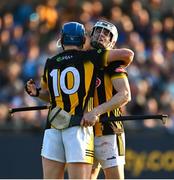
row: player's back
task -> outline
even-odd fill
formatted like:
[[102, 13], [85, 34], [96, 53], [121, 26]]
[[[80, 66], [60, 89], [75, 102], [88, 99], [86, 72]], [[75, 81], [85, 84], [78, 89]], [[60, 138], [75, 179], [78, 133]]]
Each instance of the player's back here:
[[58, 106], [71, 114], [75, 114], [82, 115], [90, 96], [92, 96], [94, 91], [95, 86], [96, 74], [99, 69], [104, 66], [105, 62], [105, 50], [98, 51], [94, 50], [86, 51], [71, 50], [67, 50], [47, 60], [45, 67], [44, 74], [42, 78], [42, 87], [48, 88], [51, 97], [51, 101], [52, 107]]

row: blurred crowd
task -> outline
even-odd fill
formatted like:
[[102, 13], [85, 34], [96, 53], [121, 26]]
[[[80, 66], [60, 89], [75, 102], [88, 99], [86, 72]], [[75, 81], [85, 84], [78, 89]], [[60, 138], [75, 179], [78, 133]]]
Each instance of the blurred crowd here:
[[[32, 111], [16, 113], [12, 116], [8, 116], [8, 109], [16, 107], [43, 105], [45, 103], [29, 96], [24, 90], [26, 81], [31, 78], [39, 84], [40, 77], [42, 73], [44, 64], [47, 58], [56, 54], [57, 50], [56, 43], [60, 36], [60, 29], [63, 23], [70, 21], [77, 21], [84, 24], [89, 35], [92, 27], [96, 21], [103, 19], [107, 20], [116, 25], [119, 33], [118, 40], [116, 44], [116, 48], [127, 47], [131, 49], [135, 52], [135, 57], [133, 63], [127, 68], [132, 94], [132, 100], [124, 109], [125, 115], [152, 114], [168, 114], [170, 119], [165, 127], [169, 132], [174, 133], [174, 1], [170, 0], [63, 0], [22, 0], [24, 1], [17, 0], [11, 1], [7, 0], [0, 2], [0, 126], [4, 128], [24, 129], [27, 128], [39, 129], [44, 127], [46, 119], [47, 110], [37, 111]], [[132, 121], [125, 124], [129, 128], [162, 128], [162, 122], [155, 120], [142, 121]], [[84, 47], [89, 49], [89, 36]]]

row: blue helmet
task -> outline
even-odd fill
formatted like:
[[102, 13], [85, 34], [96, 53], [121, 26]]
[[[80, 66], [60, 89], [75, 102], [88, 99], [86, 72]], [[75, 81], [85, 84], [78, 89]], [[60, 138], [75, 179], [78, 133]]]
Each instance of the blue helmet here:
[[77, 22], [68, 22], [70, 23], [65, 23], [63, 26], [62, 31], [61, 44], [64, 45], [70, 45], [83, 46], [83, 45], [85, 42], [85, 29], [83, 25]]

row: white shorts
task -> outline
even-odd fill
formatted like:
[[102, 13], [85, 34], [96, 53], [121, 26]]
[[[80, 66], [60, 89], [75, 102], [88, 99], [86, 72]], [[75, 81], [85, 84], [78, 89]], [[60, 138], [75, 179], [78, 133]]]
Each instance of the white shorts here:
[[120, 136], [114, 135], [108, 135], [97, 137], [96, 136], [94, 141], [95, 147], [95, 159], [94, 163], [93, 168], [95, 168], [100, 164], [103, 170], [104, 169], [125, 164], [125, 135], [123, 132]]
[[73, 127], [62, 130], [53, 129], [46, 129], [44, 135], [41, 153], [42, 156], [48, 159], [66, 163], [80, 162], [93, 164], [94, 158], [94, 141], [93, 128], [91, 127], [84, 128], [79, 126], [75, 126], [77, 127]]

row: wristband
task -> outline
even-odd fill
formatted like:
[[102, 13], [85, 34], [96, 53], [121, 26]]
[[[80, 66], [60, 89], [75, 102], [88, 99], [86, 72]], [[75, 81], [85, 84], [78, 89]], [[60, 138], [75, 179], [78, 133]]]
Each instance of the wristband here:
[[36, 88], [36, 95], [32, 95], [32, 96], [37, 97], [39, 96], [41, 88]]

